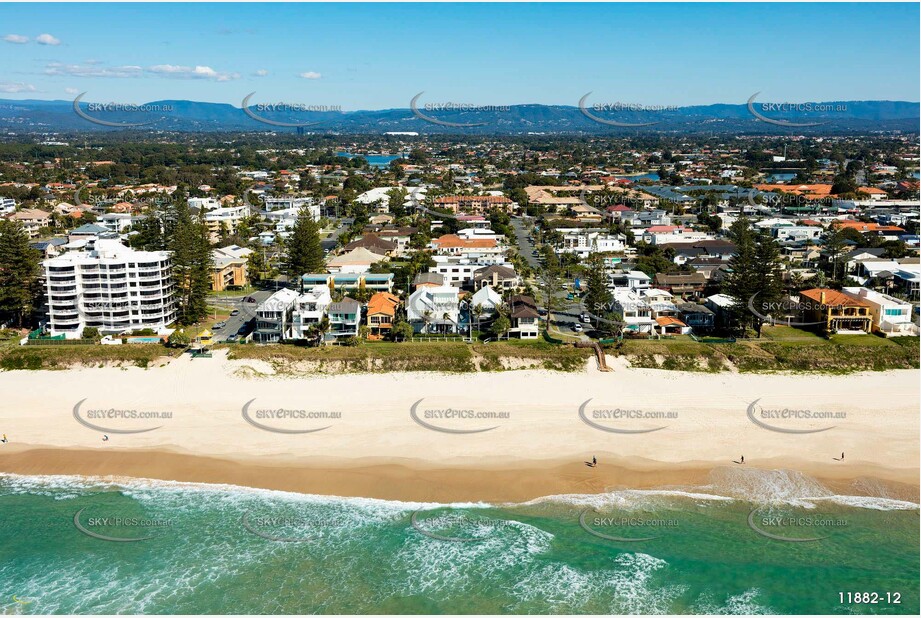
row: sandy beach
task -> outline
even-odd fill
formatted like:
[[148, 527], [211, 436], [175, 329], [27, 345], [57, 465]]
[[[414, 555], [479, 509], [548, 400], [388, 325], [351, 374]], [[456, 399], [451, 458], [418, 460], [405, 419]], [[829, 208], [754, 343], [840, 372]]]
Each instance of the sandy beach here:
[[[881, 481], [902, 499], [917, 500], [919, 467], [919, 392], [917, 371], [894, 371], [843, 376], [799, 375], [707, 374], [625, 368], [621, 363], [610, 373], [597, 372], [592, 364], [577, 374], [531, 371], [450, 375], [418, 373], [356, 374], [299, 378], [271, 375], [271, 368], [257, 361], [230, 361], [218, 355], [192, 362], [186, 356], [160, 368], [104, 368], [0, 373], [0, 430], [10, 441], [0, 446], [0, 472], [116, 476], [221, 483], [332, 495], [439, 501], [520, 501], [553, 494], [705, 484], [714, 469], [735, 465], [744, 455], [746, 467], [795, 470], [854, 493]], [[600, 465], [586, 466], [594, 456]]]

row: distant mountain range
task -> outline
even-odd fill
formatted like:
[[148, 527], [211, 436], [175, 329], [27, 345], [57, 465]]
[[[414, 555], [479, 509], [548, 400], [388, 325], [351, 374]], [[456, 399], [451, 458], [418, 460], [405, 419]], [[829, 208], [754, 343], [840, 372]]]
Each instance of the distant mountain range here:
[[[270, 110], [252, 103], [246, 110], [229, 104], [175, 100], [153, 101], [144, 106], [157, 111], [104, 109], [95, 104], [79, 103], [79, 112], [75, 111], [73, 101], [0, 100], [0, 133], [29, 134], [55, 132], [112, 131], [121, 130], [199, 132], [244, 131], [367, 134], [381, 134], [387, 132], [417, 132], [421, 134], [488, 134], [519, 135], [531, 133], [562, 134], [716, 133], [755, 134], [824, 134], [884, 131], [919, 132], [919, 103], [902, 101], [840, 101], [812, 103], [806, 111], [773, 107], [763, 102], [748, 104], [720, 104], [682, 107], [661, 111], [607, 111], [590, 103], [580, 106], [524, 104], [485, 110], [447, 110], [429, 111], [421, 101], [416, 109], [392, 109], [372, 111], [330, 112]], [[615, 126], [611, 122], [632, 124], [655, 123], [642, 126]], [[310, 124], [299, 128], [285, 124]]]

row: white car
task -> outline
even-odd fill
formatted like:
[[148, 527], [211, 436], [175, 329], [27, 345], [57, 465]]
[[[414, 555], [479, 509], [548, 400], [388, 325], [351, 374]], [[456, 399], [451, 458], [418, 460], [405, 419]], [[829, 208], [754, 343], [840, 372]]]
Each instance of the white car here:
[[581, 324], [579, 323], [575, 323], [573, 326], [573, 330], [576, 332], [582, 332], [583, 330], [583, 328]]

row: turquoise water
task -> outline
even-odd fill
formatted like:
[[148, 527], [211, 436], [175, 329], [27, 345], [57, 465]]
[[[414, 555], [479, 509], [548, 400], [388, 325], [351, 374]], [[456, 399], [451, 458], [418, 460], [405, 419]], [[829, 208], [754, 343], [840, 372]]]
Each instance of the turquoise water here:
[[[716, 471], [709, 486], [679, 491], [617, 491], [600, 495], [558, 496], [515, 505], [458, 504], [441, 505], [313, 496], [234, 487], [146, 481], [0, 475], [0, 604], [7, 613], [35, 614], [138, 613], [596, 613], [816, 613], [919, 613], [918, 505], [889, 498], [835, 496], [810, 479], [791, 472]], [[840, 602], [839, 592], [901, 593], [900, 604], [854, 605]], [[789, 539], [820, 538], [807, 542], [773, 540], [753, 530], [749, 518], [757, 529]]]
[[345, 152], [337, 152], [336, 156], [350, 158], [356, 156], [360, 156], [366, 159], [371, 167], [378, 167], [383, 168], [389, 166], [390, 162], [402, 158], [400, 155], [372, 155], [368, 154], [360, 155], [355, 155]]

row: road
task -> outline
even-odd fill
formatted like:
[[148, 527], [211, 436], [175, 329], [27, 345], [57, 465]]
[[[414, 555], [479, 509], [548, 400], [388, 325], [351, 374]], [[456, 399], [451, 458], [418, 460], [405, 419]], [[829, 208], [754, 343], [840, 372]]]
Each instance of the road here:
[[530, 267], [535, 270], [539, 269], [541, 265], [532, 252], [536, 247], [527, 237], [531, 228], [530, 219], [525, 219], [518, 217], [511, 218], [511, 224], [514, 230], [519, 248], [520, 255], [523, 256]]
[[351, 218], [341, 218], [337, 220], [337, 227], [325, 238], [321, 242], [321, 246], [328, 252], [335, 248], [338, 244], [339, 236], [351, 226], [353, 219]]
[[255, 308], [272, 294], [272, 290], [264, 291], [260, 290], [253, 292], [247, 296], [254, 298], [257, 302], [251, 303], [244, 302], [246, 296], [227, 296], [223, 297], [217, 296], [213, 297], [212, 302], [217, 305], [231, 309], [239, 310], [239, 314], [228, 317], [225, 327], [214, 331], [214, 340], [218, 342], [225, 341], [229, 336], [237, 334], [240, 328], [255, 317]]

